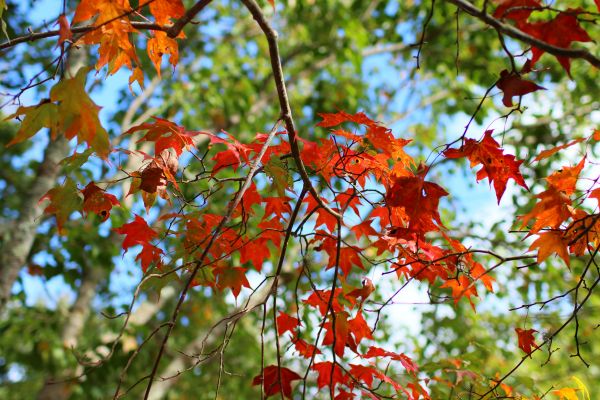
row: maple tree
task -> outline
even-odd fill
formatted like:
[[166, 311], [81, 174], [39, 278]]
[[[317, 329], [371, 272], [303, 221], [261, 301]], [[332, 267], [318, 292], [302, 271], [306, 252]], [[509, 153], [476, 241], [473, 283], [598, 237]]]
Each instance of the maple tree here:
[[[443, 40], [447, 10], [456, 13], [454, 66], [461, 79], [480, 93], [474, 105], [462, 94], [444, 94], [445, 105], [427, 104], [436, 113], [469, 115], [463, 133], [449, 132], [430, 147], [416, 129], [397, 132], [384, 123], [393, 113], [374, 109], [372, 97], [358, 107], [347, 93], [356, 86], [333, 81], [310, 108], [300, 119], [289, 82], [307, 70], [290, 71], [279, 47], [291, 35], [280, 22], [287, 10], [310, 13], [321, 8], [273, 1], [261, 5], [253, 0], [218, 6], [207, 0], [187, 3], [179, 0], [64, 1], [52, 29], [12, 32], [0, 49], [6, 54], [45, 42], [48, 54], [59, 54], [34, 78], [13, 77], [17, 91], [5, 104], [11, 132], [5, 149], [20, 156], [41, 131], [49, 133], [44, 158], [28, 192], [7, 175], [2, 180], [24, 199], [15, 219], [14, 231], [3, 235], [0, 305], [7, 314], [6, 330], [18, 332], [11, 290], [23, 266], [31, 276], [51, 274], [51, 265], [62, 264], [61, 275], [68, 276], [68, 262], [81, 265], [80, 290], [56, 348], [73, 352], [69, 362], [42, 377], [38, 398], [67, 398], [101, 373], [110, 377], [111, 388], [98, 389], [98, 397], [161, 396], [184, 375], [198, 373], [215, 386], [213, 398], [236, 389], [224, 360], [252, 349], [252, 359], [241, 361], [246, 397], [305, 398], [319, 392], [326, 398], [520, 398], [539, 399], [551, 392], [559, 398], [575, 398], [588, 392], [585, 383], [525, 384], [516, 375], [538, 356], [550, 360], [558, 340], [570, 342], [569, 354], [585, 366], [596, 323], [583, 320], [596, 299], [595, 287], [600, 283], [597, 254], [600, 249], [600, 193], [597, 156], [600, 134], [591, 111], [585, 112], [578, 136], [561, 131], [560, 140], [530, 136], [534, 144], [522, 149], [530, 135], [523, 128], [518, 134], [505, 126], [518, 114], [552, 113], [548, 106], [527, 101], [555, 92], [560, 82], [579, 82], [579, 99], [592, 96], [600, 62], [593, 39], [600, 8], [599, 2], [566, 2], [554, 5], [536, 0], [504, 0], [479, 4], [458, 0], [416, 5], [359, 2], [354, 6], [372, 17], [376, 40], [400, 33], [386, 21], [391, 13], [412, 12], [420, 32], [406, 49], [414, 71], [406, 78], [410, 82], [436, 63], [435, 42]], [[507, 307], [501, 343], [491, 341], [478, 352], [458, 340], [447, 348], [435, 340], [442, 317], [422, 327], [423, 339], [417, 346], [395, 345], [388, 312], [411, 286], [426, 291], [430, 305], [445, 307], [474, 325], [484, 323], [477, 304], [493, 297], [512, 296], [520, 284], [519, 303]], [[245, 85], [217, 80], [211, 71], [228, 62], [217, 52], [202, 74], [187, 53], [204, 38], [194, 22], [212, 8], [244, 20], [256, 49], [238, 66], [255, 85], [251, 92], [271, 92], [260, 107], [268, 108], [257, 125], [244, 126], [260, 112], [238, 94]], [[458, 229], [462, 216], [451, 209], [464, 190], [448, 183], [452, 169], [466, 165], [467, 181], [488, 183], [500, 207], [512, 192], [515, 205], [507, 228], [494, 227], [497, 239]], [[140, 278], [131, 293], [106, 296], [113, 304], [93, 323], [112, 333], [90, 339], [95, 351], [77, 352], [96, 287], [111, 280], [102, 266], [130, 262]], [[123, 96], [135, 107], [115, 114], [128, 122], [103, 121], [90, 81], [125, 75]], [[227, 109], [189, 110], [193, 91], [203, 90], [204, 81], [217, 82], [219, 100], [236, 103], [242, 114], [230, 116]], [[162, 113], [150, 107], [135, 117], [163, 79], [184, 88]], [[548, 325], [530, 321], [536, 307], [569, 313]], [[482, 31], [490, 60], [478, 56], [477, 35], [460, 24], [462, 20]], [[333, 30], [330, 46], [358, 27], [353, 13], [342, 33]], [[243, 69], [264, 56], [263, 81]], [[488, 352], [502, 345], [506, 356], [487, 364]], [[91, 51], [95, 68], [77, 65], [77, 58]], [[457, 339], [468, 326], [455, 323], [450, 329]], [[480, 79], [472, 63], [486, 65], [486, 79]], [[144, 306], [154, 310], [150, 317], [135, 317]], [[483, 115], [497, 115], [487, 128], [481, 125]], [[190, 325], [204, 329], [186, 345], [185, 335], [196, 335]], [[336, 17], [341, 4], [322, 6]], [[461, 58], [460, 49], [466, 42], [471, 58]], [[29, 101], [24, 94], [37, 91], [37, 100]], [[376, 96], [388, 97], [386, 84]], [[229, 350], [239, 339], [240, 351]], [[236, 332], [246, 332], [245, 344]], [[435, 94], [435, 85], [422, 85]], [[503, 97], [495, 105], [494, 92]]]

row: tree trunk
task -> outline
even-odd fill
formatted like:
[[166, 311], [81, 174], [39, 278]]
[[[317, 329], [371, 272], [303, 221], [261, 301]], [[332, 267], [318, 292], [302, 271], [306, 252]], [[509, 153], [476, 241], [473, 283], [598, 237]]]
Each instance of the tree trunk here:
[[[57, 164], [69, 154], [69, 142], [61, 135], [58, 139], [50, 142], [46, 149], [43, 160], [38, 169], [36, 177], [31, 184], [26, 196], [22, 201], [18, 217], [11, 223], [11, 227], [6, 231], [0, 251], [0, 313], [4, 310], [10, 298], [12, 287], [28, 257], [36, 235], [37, 229], [43, 213], [43, 205], [39, 205], [40, 198], [52, 188], [53, 188], [60, 173], [60, 166]], [[70, 77], [75, 75], [82, 66], [86, 57], [83, 49], [73, 47], [69, 53], [66, 75]]]
[[54, 187], [60, 171], [58, 163], [68, 155], [69, 147], [68, 141], [61, 137], [56, 140], [50, 142], [44, 155], [44, 159], [40, 165], [35, 179], [32, 183], [25, 198], [21, 201], [21, 207], [18, 218], [11, 223], [11, 229], [7, 229], [0, 254], [0, 312], [3, 311], [10, 297], [12, 287], [27, 259], [36, 235], [37, 229], [43, 213], [43, 206], [39, 204], [39, 199], [49, 190]]

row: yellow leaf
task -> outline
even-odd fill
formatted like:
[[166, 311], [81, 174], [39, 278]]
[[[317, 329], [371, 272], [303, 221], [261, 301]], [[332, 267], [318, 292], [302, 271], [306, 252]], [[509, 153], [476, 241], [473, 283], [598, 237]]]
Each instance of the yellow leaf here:
[[554, 389], [552, 393], [558, 396], [560, 400], [579, 400], [577, 394], [577, 393], [579, 389], [569, 388], [562, 388], [564, 389], [555, 390]]

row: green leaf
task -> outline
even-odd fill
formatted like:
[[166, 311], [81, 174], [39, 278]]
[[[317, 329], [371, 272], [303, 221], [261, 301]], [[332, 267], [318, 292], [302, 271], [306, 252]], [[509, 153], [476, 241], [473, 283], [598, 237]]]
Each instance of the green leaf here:
[[75, 153], [68, 157], [60, 161], [60, 165], [62, 165], [66, 174], [72, 173], [80, 169], [88, 160], [93, 151], [93, 150], [89, 148], [80, 153]]
[[293, 183], [293, 179], [289, 173], [288, 165], [277, 156], [274, 154], [264, 166], [264, 170], [267, 175], [272, 179], [273, 186], [277, 192], [279, 197], [285, 196], [285, 192], [286, 188], [291, 187]]
[[16, 135], [6, 146], [11, 146], [20, 143], [32, 137], [40, 130], [44, 128], [49, 128], [53, 139], [60, 129], [60, 125], [59, 107], [55, 104], [51, 103], [46, 99], [39, 104], [34, 106], [20, 106], [15, 113], [6, 118], [6, 120], [21, 116], [25, 116], [22, 120], [21, 125]]

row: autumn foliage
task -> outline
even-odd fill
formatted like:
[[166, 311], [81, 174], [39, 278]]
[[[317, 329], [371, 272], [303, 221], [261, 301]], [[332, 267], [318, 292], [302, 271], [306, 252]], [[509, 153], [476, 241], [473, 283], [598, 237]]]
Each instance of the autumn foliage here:
[[[526, 260], [541, 264], [559, 256], [568, 270], [574, 257], [589, 257], [583, 275], [589, 270], [600, 247], [600, 192], [597, 162], [584, 152], [570, 165], [563, 165], [545, 178], [546, 191], [531, 194], [523, 166], [550, 161], [555, 154], [577, 145], [588, 149], [599, 140], [598, 130], [564, 144], [550, 145], [522, 160], [504, 145], [502, 129], [477, 130], [472, 127], [426, 159], [414, 157], [412, 138], [404, 132], [394, 132], [365, 110], [323, 110], [313, 123], [320, 140], [308, 132], [296, 131], [278, 80], [281, 115], [269, 131], [256, 133], [252, 141], [244, 142], [234, 133], [198, 130], [158, 115], [121, 133], [120, 139], [137, 143], [130, 150], [112, 144], [98, 117], [99, 108], [86, 92], [86, 78], [94, 73], [83, 67], [75, 75], [62, 77], [50, 88], [49, 97], [34, 105], [20, 106], [7, 118], [20, 120], [19, 130], [8, 146], [32, 139], [40, 130], [48, 128], [52, 141], [61, 135], [82, 145], [64, 164], [80, 165], [90, 158], [117, 165], [123, 176], [111, 181], [91, 181], [81, 185], [68, 175], [42, 198], [46, 213], [54, 216], [59, 233], [66, 234], [68, 220], [79, 217], [106, 222], [117, 209], [129, 212], [129, 221], [110, 229], [122, 237], [122, 252], [132, 252], [143, 273], [175, 277], [180, 283], [180, 300], [163, 330], [164, 340], [145, 385], [150, 393], [156, 370], [183, 303], [200, 289], [229, 293], [236, 299], [259, 299], [230, 318], [264, 309], [271, 328], [265, 346], [276, 346], [277, 358], [266, 359], [247, 384], [258, 386], [264, 397], [300, 398], [306, 396], [307, 380], [336, 399], [383, 398], [386, 392], [396, 398], [431, 399], [429, 387], [442, 379], [421, 371], [409, 353], [388, 347], [378, 336], [379, 313], [392, 299], [370, 303], [377, 288], [367, 276], [376, 265], [384, 269], [383, 276], [396, 288], [419, 281], [440, 292], [451, 304], [466, 302], [475, 313], [479, 296], [496, 291], [496, 268], [511, 261]], [[187, 39], [175, 22], [185, 20], [189, 9], [179, 0], [142, 1], [135, 10], [127, 0], [82, 0], [72, 15], [60, 15], [57, 42], [66, 55], [72, 46], [93, 46], [99, 54], [95, 69], [113, 74], [122, 69], [130, 70], [129, 88], [145, 87], [141, 58], [147, 57], [160, 77], [163, 57], [170, 68], [176, 68], [180, 59], [178, 45]], [[545, 82], [535, 82], [535, 68], [541, 68], [553, 48], [568, 49], [575, 42], [592, 42], [579, 17], [598, 10], [568, 9], [545, 13], [545, 4], [536, 0], [507, 0], [488, 3], [489, 17], [552, 47], [523, 44], [528, 59], [521, 65], [509, 52], [506, 56], [508, 68], [497, 72], [493, 88], [500, 90], [506, 112], [520, 111], [521, 98], [544, 89]], [[453, 236], [447, 211], [455, 190], [440, 179], [437, 173], [445, 165], [459, 166], [465, 161], [472, 170], [472, 182], [484, 181], [494, 192], [498, 203], [507, 203], [507, 190], [536, 200], [529, 212], [512, 218], [521, 240], [529, 240], [529, 252], [503, 256], [488, 248], [475, 248]], [[551, 340], [553, 334], [543, 337], [526, 323], [512, 328], [512, 341], [525, 360]], [[509, 390], [501, 375], [486, 382], [490, 394]], [[288, 294], [284, 275], [311, 282]], [[574, 57], [554, 50], [553, 54], [568, 75]], [[268, 37], [258, 6], [252, 1], [243, 1]], [[124, 208], [124, 200], [141, 199], [145, 209], [136, 214]], [[218, 207], [208, 207], [215, 192], [226, 193], [229, 199]], [[145, 56], [137, 47], [136, 35], [147, 35]], [[191, 177], [183, 172], [191, 164], [201, 165], [201, 172]], [[149, 21], [145, 27], [132, 21], [139, 12]], [[125, 169], [129, 158], [142, 160], [134, 170]], [[500, 29], [501, 38], [519, 41]], [[316, 275], [324, 278], [318, 286], [310, 280]], [[71, 28], [82, 24], [90, 28], [81, 32]], [[125, 184], [126, 189], [119, 195], [118, 186]], [[256, 287], [256, 276], [263, 281]]]

